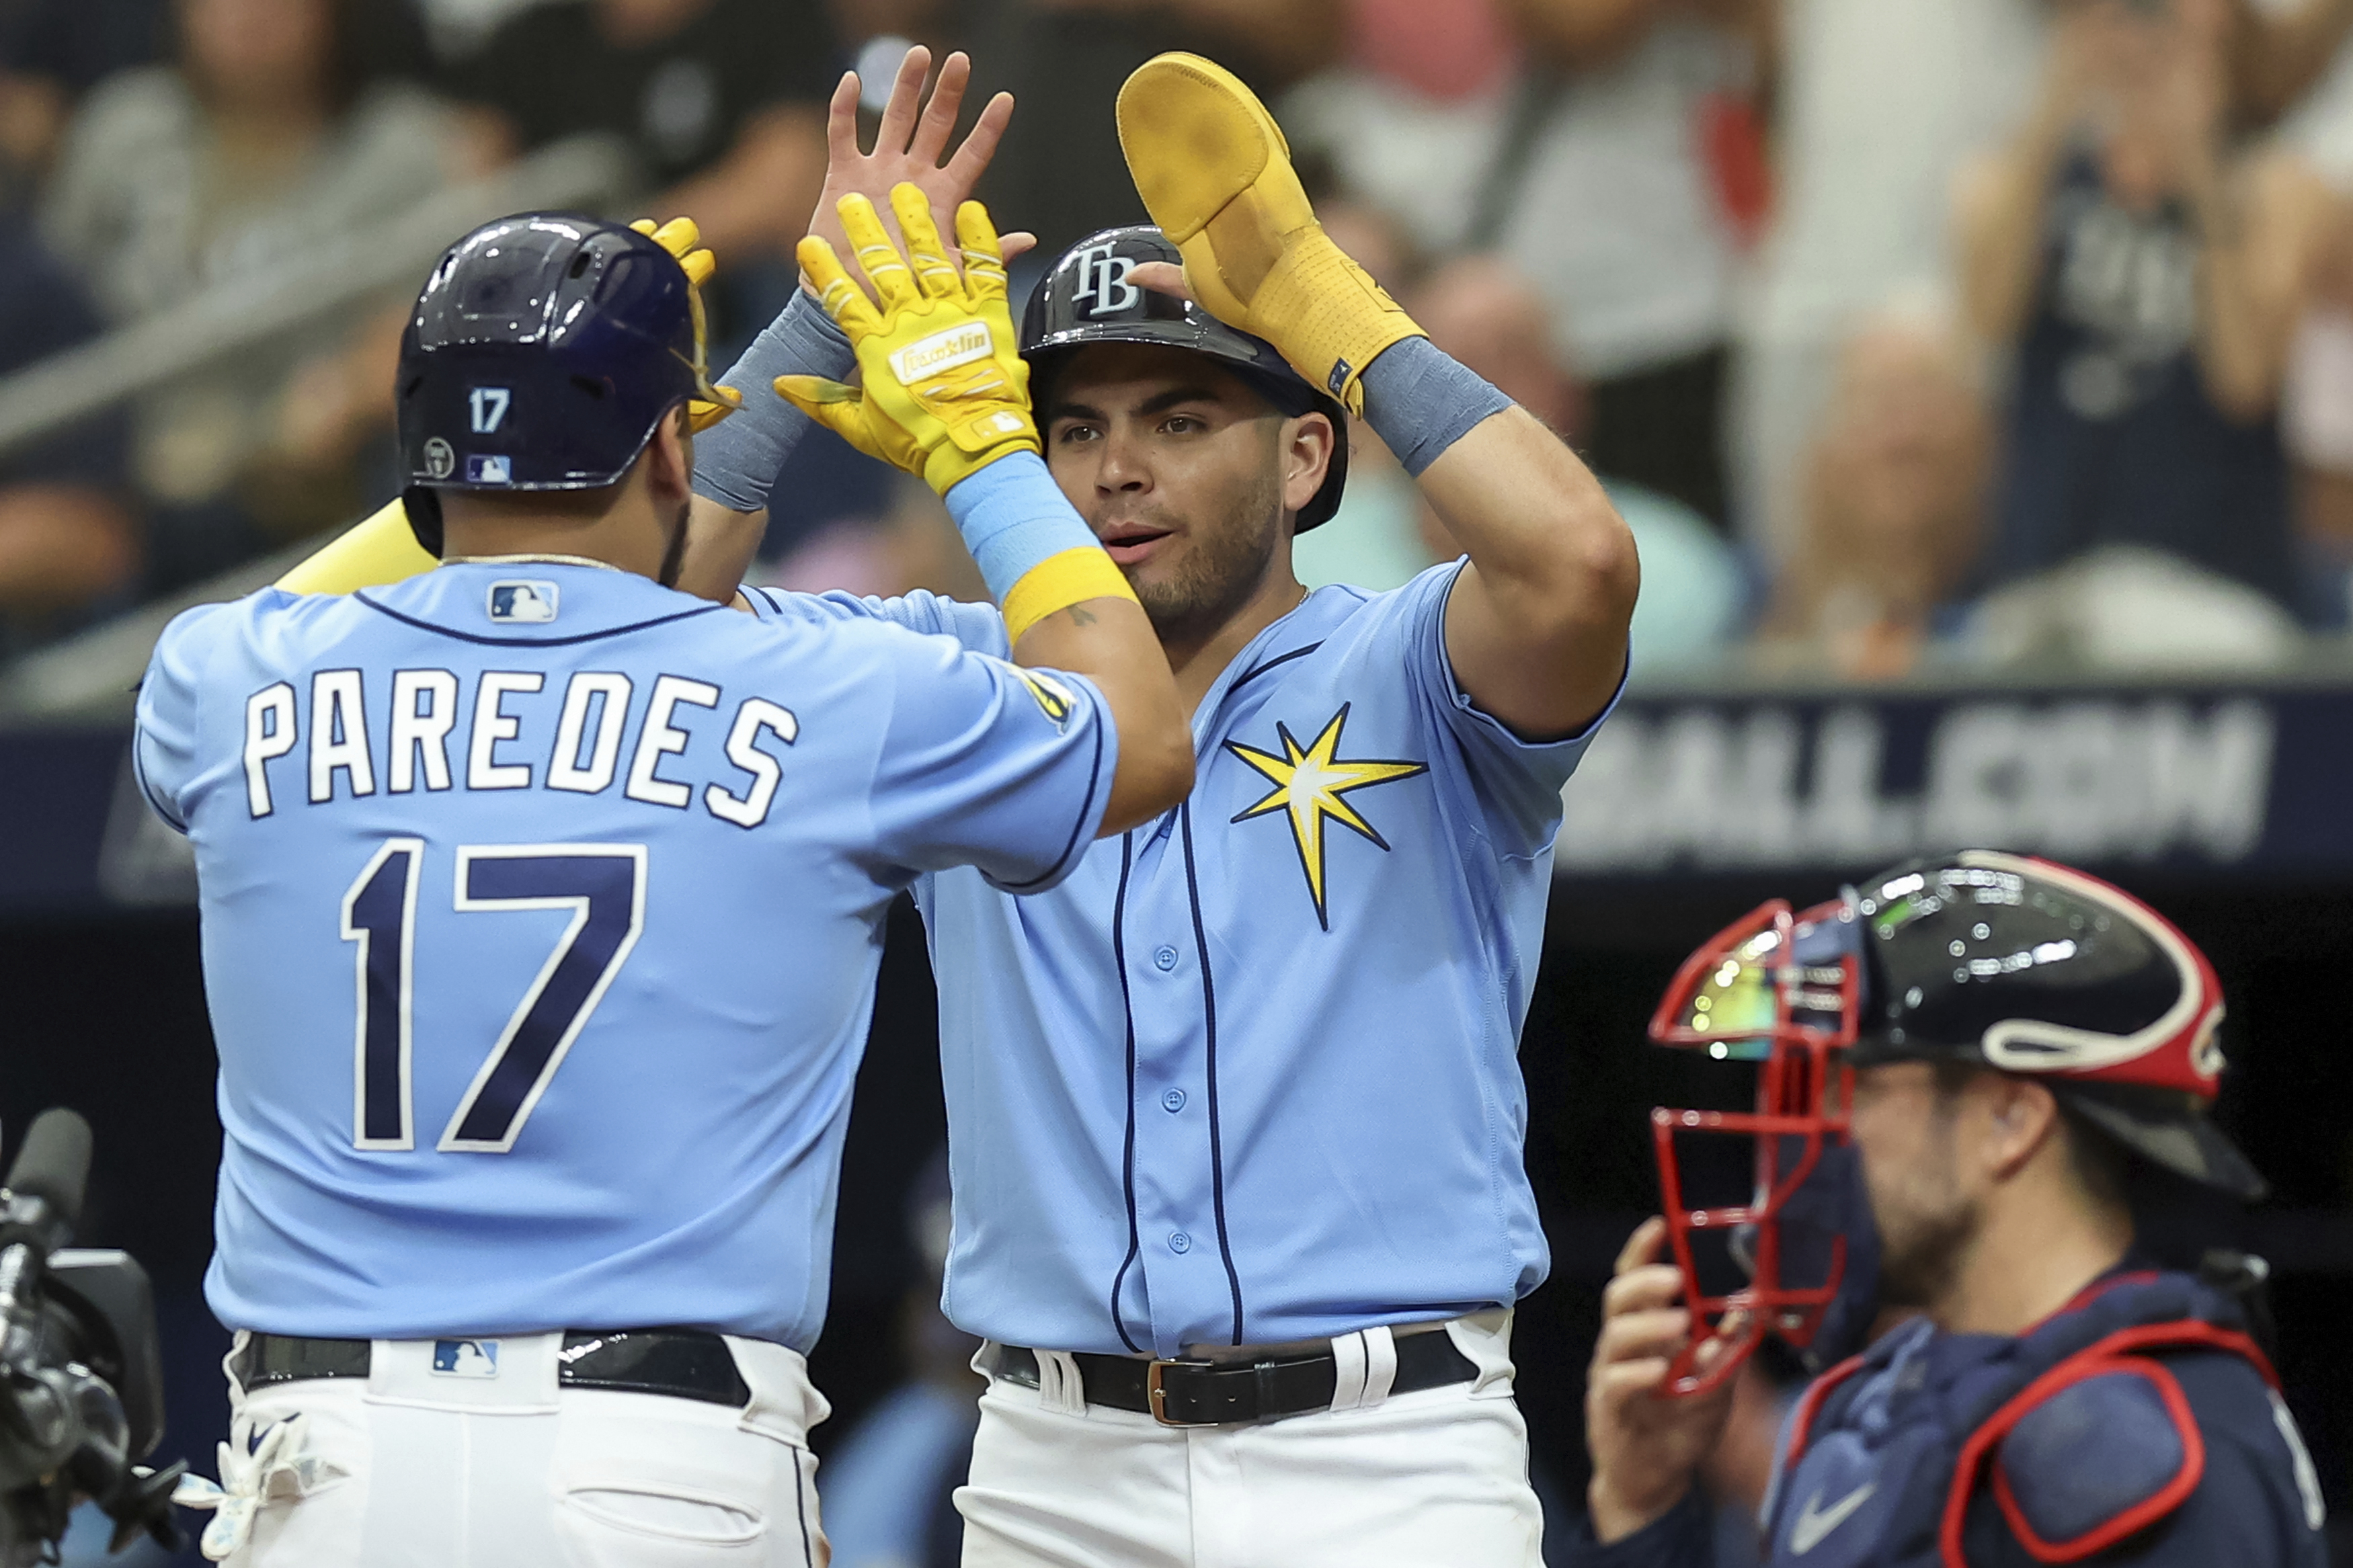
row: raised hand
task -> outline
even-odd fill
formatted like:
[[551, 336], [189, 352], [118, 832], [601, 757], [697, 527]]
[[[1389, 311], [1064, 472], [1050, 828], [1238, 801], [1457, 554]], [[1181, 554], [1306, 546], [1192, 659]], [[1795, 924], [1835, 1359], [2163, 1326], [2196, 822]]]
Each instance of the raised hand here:
[[[1732, 1383], [1694, 1396], [1671, 1399], [1664, 1391], [1670, 1363], [1692, 1335], [1692, 1314], [1677, 1303], [1684, 1287], [1679, 1268], [1659, 1261], [1666, 1233], [1664, 1221], [1653, 1216], [1636, 1229], [1621, 1250], [1604, 1296], [1603, 1321], [1588, 1373], [1586, 1434], [1595, 1469], [1588, 1498], [1595, 1537], [1605, 1544], [1630, 1534], [1672, 1509], [1692, 1484], [1694, 1474], [1719, 1441], [1731, 1405]], [[1703, 1346], [1697, 1370], [1705, 1371], [1717, 1346]]]
[[[927, 198], [935, 226], [957, 214], [992, 159], [1013, 112], [1013, 96], [1000, 91], [981, 111], [971, 132], [944, 161], [970, 78], [970, 58], [961, 52], [949, 54], [926, 104], [922, 91], [933, 60], [929, 48], [911, 47], [898, 68], [871, 152], [860, 151], [857, 116], [862, 85], [855, 72], [845, 73], [829, 103], [827, 179], [808, 232], [843, 254], [852, 249], [839, 216], [841, 198], [855, 194], [886, 212], [900, 184], [913, 184]], [[1000, 237], [1005, 259], [1016, 258], [1036, 245], [1034, 235], [1018, 231]]]
[[838, 212], [868, 288], [852, 279], [831, 244], [815, 235], [802, 239], [797, 255], [824, 307], [851, 342], [861, 376], [857, 386], [806, 375], [785, 375], [775, 382], [776, 393], [860, 450], [924, 479], [942, 495], [974, 471], [1016, 451], [1040, 449], [1027, 395], [1028, 369], [1018, 355], [997, 237], [981, 204], [966, 201], [956, 212], [956, 230], [965, 264], [958, 274], [921, 189], [906, 181], [889, 194], [903, 244], [893, 241], [873, 203], [859, 193], [843, 197]]

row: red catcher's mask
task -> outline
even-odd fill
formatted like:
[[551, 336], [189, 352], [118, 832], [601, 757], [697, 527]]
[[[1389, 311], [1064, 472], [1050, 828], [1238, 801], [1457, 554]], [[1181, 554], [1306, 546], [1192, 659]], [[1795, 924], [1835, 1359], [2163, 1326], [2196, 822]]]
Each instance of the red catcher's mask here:
[[[1723, 931], [1685, 960], [1649, 1024], [1653, 1042], [1758, 1064], [1754, 1111], [1657, 1109], [1651, 1120], [1668, 1236], [1694, 1323], [1691, 1341], [1671, 1363], [1663, 1391], [1683, 1396], [1711, 1390], [1731, 1376], [1767, 1331], [1800, 1350], [1812, 1339], [1846, 1269], [1847, 1240], [1835, 1225], [1788, 1224], [1794, 1211], [1818, 1207], [1832, 1165], [1853, 1159], [1847, 1142], [1862, 984], [1861, 924], [1851, 896], [1794, 914], [1788, 900], [1773, 900]], [[1704, 1343], [1720, 1334], [1723, 1349], [1704, 1370], [1695, 1361]]]

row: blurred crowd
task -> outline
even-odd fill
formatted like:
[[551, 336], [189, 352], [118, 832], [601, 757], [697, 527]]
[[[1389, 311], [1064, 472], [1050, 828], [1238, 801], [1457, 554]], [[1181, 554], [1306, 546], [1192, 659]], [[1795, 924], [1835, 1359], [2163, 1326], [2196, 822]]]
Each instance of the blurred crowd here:
[[[692, 216], [723, 260], [714, 359], [723, 365], [797, 286], [790, 253], [822, 180], [824, 100], [849, 65], [881, 88], [909, 41], [973, 53], [976, 105], [1004, 88], [1019, 108], [983, 193], [1006, 226], [1037, 230], [1043, 258], [1092, 229], [1143, 217], [1113, 134], [1112, 99], [1127, 71], [1161, 48], [1192, 47], [1229, 64], [1275, 103], [1327, 226], [1453, 353], [1558, 428], [1606, 480], [1639, 539], [1645, 580], [1633, 637], [1638, 675], [1671, 679], [1734, 658], [1791, 677], [1868, 680], [1980, 667], [2261, 668], [2344, 639], [2353, 605], [2353, 0], [0, 0], [0, 377], [280, 266], [313, 246], [581, 132], [621, 138], [637, 166], [637, 211]], [[106, 416], [0, 455], [0, 652], [29, 645], [353, 520], [394, 490], [389, 388], [402, 301], [394, 297], [161, 380]], [[931, 499], [823, 437], [778, 481], [765, 575], [790, 586], [978, 589]], [[1300, 547], [1303, 577], [1389, 588], [1455, 550], [1371, 432], [1360, 427], [1344, 514]]]

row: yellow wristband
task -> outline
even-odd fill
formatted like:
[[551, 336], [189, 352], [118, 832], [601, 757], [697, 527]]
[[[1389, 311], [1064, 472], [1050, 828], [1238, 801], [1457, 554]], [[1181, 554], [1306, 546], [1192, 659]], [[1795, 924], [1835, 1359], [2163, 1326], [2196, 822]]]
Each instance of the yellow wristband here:
[[1022, 575], [1004, 596], [1002, 609], [1010, 645], [1016, 645], [1034, 624], [1062, 609], [1092, 598], [1117, 597], [1135, 601], [1136, 596], [1124, 575], [1100, 546], [1077, 546], [1053, 554]]

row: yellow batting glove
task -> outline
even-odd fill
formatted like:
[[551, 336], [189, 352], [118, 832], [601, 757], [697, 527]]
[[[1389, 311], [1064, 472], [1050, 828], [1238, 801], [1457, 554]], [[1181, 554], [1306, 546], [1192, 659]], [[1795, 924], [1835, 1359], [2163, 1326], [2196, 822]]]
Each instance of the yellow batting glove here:
[[1351, 414], [1362, 414], [1361, 374], [1382, 351], [1407, 338], [1427, 334], [1324, 232], [1300, 184], [1281, 129], [1250, 89], [1229, 73], [1201, 57], [1172, 51], [1146, 62], [1126, 80], [1116, 103], [1118, 132], [1132, 177], [1153, 221], [1183, 255], [1186, 280], [1196, 300], [1223, 322], [1269, 341], [1308, 382], [1339, 400]]
[[714, 386], [709, 381], [707, 360], [707, 324], [701, 289], [716, 272], [714, 253], [700, 247], [699, 228], [690, 218], [679, 217], [658, 226], [651, 218], [638, 219], [629, 226], [633, 230], [654, 240], [680, 262], [690, 281], [690, 308], [695, 333], [694, 370], [706, 395], [690, 399], [688, 405], [691, 430], [698, 435], [742, 407], [742, 394], [733, 387]]
[[417, 542], [401, 500], [396, 499], [290, 570], [275, 585], [295, 594], [347, 594], [361, 588], [393, 584], [434, 569], [439, 563]]
[[961, 279], [949, 260], [923, 191], [904, 182], [892, 190], [891, 204], [908, 248], [902, 257], [867, 197], [850, 194], [837, 207], [875, 299], [852, 280], [829, 244], [815, 236], [802, 239], [797, 254], [828, 313], [848, 336], [859, 361], [860, 383], [856, 387], [806, 375], [779, 377], [776, 393], [860, 450], [923, 478], [941, 495], [976, 470], [1012, 452], [1042, 450], [1027, 395], [1028, 368], [1018, 354], [998, 237], [982, 205], [965, 202], [955, 216], [965, 265]]

